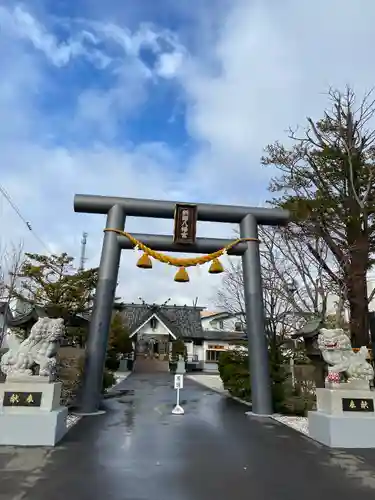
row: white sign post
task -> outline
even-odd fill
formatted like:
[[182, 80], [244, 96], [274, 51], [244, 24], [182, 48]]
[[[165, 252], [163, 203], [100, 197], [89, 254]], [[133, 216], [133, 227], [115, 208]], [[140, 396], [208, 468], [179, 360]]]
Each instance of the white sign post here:
[[177, 392], [177, 396], [176, 405], [172, 411], [172, 414], [178, 415], [182, 415], [184, 414], [184, 410], [180, 405], [180, 391], [183, 387], [183, 375], [181, 374], [175, 374], [174, 379], [174, 388], [175, 388]]

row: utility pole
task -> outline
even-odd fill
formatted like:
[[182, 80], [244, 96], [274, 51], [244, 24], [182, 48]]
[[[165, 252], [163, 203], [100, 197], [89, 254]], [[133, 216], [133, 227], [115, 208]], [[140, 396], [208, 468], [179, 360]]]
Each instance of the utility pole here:
[[81, 245], [81, 251], [80, 262], [79, 271], [83, 271], [84, 269], [86, 258], [86, 250], [87, 238], [88, 234], [87, 232], [83, 232], [82, 234]]

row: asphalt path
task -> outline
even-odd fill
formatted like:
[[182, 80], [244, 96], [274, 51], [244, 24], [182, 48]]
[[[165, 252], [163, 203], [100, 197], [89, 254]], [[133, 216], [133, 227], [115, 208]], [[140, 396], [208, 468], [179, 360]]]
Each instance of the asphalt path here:
[[172, 415], [176, 394], [173, 388], [173, 377], [168, 373], [134, 373], [117, 387], [111, 398], [104, 400], [106, 414], [83, 418], [56, 448], [50, 450], [38, 449], [0, 448], [0, 500], [91, 500], [95, 499], [116, 500], [282, 500], [333, 500], [373, 499], [375, 495], [375, 450], [357, 451], [331, 450], [268, 418], [254, 418], [246, 415], [247, 407], [186, 379], [184, 388], [181, 392], [181, 404], [185, 411], [185, 415]]

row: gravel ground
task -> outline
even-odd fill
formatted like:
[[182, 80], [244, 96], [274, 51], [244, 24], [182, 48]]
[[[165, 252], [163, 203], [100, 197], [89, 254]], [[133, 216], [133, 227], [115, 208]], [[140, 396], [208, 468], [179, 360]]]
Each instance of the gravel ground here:
[[308, 436], [309, 435], [308, 426], [308, 420], [306, 417], [290, 416], [283, 416], [279, 415], [281, 416], [273, 416], [273, 418], [281, 423], [290, 427], [297, 431], [298, 431]]
[[81, 418], [80, 416], [76, 416], [76, 415], [69, 414], [67, 417], [67, 421], [66, 424], [68, 429], [69, 429], [77, 423]]

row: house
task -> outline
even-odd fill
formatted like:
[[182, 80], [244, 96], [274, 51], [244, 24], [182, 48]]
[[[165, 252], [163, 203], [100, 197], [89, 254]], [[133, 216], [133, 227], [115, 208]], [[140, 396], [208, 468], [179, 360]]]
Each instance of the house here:
[[202, 312], [205, 308], [186, 306], [146, 304], [121, 304], [115, 307], [122, 314], [125, 323], [128, 327], [130, 336], [135, 342], [137, 355], [143, 355], [149, 352], [163, 360], [169, 360], [173, 340], [182, 339], [186, 347], [188, 359], [188, 364], [197, 369], [216, 372], [218, 359], [221, 352], [227, 349], [236, 341], [244, 339], [245, 333], [236, 331], [203, 328]]
[[236, 332], [244, 332], [246, 329], [245, 313], [232, 313], [220, 311], [218, 312], [212, 312], [203, 310], [201, 313], [202, 328], [205, 330], [216, 330]]

